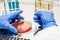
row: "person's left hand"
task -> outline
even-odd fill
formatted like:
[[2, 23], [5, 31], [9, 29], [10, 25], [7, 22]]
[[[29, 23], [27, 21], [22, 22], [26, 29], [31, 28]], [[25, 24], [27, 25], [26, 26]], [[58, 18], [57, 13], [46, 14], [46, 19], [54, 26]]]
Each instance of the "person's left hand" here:
[[13, 20], [25, 19], [23, 17], [18, 14], [20, 14], [24, 11], [20, 10], [18, 11], [13, 13], [0, 16], [0, 35], [13, 35], [14, 33], [14, 35], [18, 34], [17, 29], [10, 24], [10, 22], [15, 21]]

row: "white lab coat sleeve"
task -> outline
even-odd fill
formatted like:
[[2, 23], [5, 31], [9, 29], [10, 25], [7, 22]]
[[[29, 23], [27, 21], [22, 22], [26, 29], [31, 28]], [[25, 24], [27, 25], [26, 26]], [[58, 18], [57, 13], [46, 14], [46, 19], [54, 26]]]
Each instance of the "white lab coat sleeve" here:
[[60, 27], [52, 26], [50, 27], [49, 27], [40, 31], [35, 35], [34, 40], [60, 40]]

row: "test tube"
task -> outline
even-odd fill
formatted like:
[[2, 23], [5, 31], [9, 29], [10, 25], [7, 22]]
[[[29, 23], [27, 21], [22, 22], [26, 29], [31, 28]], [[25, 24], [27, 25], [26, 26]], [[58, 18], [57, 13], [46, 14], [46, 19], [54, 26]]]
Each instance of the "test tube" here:
[[12, 4], [10, 0], [8, 0], [8, 2], [9, 10], [12, 11]]
[[17, 0], [8, 0], [9, 10], [13, 12], [14, 11], [20, 10], [19, 9], [19, 1]]
[[12, 8], [14, 12], [15, 10], [15, 2], [12, 2]]
[[19, 2], [17, 0], [16, 5], [16, 10], [19, 10]]
[[[53, 2], [52, 1], [40, 0], [35, 0], [36, 2], [35, 1], [36, 6], [35, 4], [35, 10], [38, 11], [54, 11], [52, 9], [54, 8], [52, 7], [53, 6]], [[51, 3], [52, 5], [51, 7]]]
[[10, 11], [12, 11], [12, 7], [11, 2], [8, 3]]

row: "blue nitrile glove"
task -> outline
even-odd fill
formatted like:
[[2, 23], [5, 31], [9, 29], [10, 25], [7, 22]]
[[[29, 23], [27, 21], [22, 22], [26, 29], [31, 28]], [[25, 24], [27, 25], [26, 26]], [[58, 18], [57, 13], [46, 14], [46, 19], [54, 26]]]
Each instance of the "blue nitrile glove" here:
[[39, 12], [35, 12], [34, 16], [35, 14], [34, 21], [36, 22], [40, 25], [41, 25], [43, 29], [51, 26], [57, 26], [56, 22], [55, 21], [54, 16], [52, 12], [42, 11], [37, 11]]
[[24, 11], [20, 10], [19, 11], [9, 14], [7, 14], [0, 16], [0, 35], [17, 35], [18, 33], [16, 28], [12, 26], [13, 25], [9, 23], [15, 20], [24, 19], [23, 17], [18, 14], [20, 14]]

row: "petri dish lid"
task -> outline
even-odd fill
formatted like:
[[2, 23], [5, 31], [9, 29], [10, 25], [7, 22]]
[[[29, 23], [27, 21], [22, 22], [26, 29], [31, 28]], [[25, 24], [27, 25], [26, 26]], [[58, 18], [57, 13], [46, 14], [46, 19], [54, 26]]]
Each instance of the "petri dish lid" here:
[[14, 21], [13, 25], [16, 29], [17, 27], [18, 33], [24, 33], [29, 32], [32, 28], [32, 23], [28, 21], [19, 20], [15, 22]]

